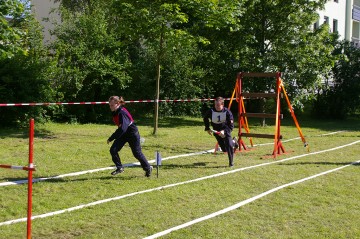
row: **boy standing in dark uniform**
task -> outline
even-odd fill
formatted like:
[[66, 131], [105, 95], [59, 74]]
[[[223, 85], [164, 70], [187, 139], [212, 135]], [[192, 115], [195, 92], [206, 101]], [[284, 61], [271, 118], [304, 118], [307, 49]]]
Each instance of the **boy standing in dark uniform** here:
[[140, 135], [137, 128], [131, 115], [124, 106], [125, 102], [123, 97], [111, 96], [109, 100], [109, 105], [112, 112], [113, 118], [114, 123], [118, 126], [117, 130], [108, 138], [107, 142], [108, 144], [114, 140], [114, 141], [110, 149], [110, 153], [112, 157], [112, 160], [115, 164], [116, 170], [111, 173], [113, 175], [124, 172], [124, 169], [121, 162], [120, 157], [118, 152], [121, 150], [124, 145], [128, 142], [134, 156], [140, 163], [142, 167], [145, 172], [145, 177], [150, 177], [152, 172], [152, 167], [148, 162], [146, 158], [142, 152], [140, 142]]
[[[231, 168], [234, 164], [233, 162], [234, 148], [234, 144], [237, 149], [237, 139], [232, 140], [231, 133], [234, 127], [233, 117], [232, 113], [228, 108], [224, 107], [224, 99], [221, 97], [217, 97], [214, 104], [214, 107], [208, 110], [205, 114], [203, 120], [205, 125], [205, 129], [210, 135], [214, 135], [220, 147], [223, 152], [227, 152], [229, 160], [229, 165]], [[214, 130], [218, 132], [218, 134], [213, 134], [213, 132], [210, 128], [210, 124], [209, 119], [211, 120], [211, 125]]]

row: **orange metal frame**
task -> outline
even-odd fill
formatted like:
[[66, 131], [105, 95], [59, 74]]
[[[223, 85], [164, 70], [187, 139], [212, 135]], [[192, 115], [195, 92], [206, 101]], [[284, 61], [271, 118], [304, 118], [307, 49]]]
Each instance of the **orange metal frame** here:
[[[275, 122], [274, 145], [273, 152], [272, 154], [275, 159], [277, 155], [279, 155], [286, 152], [281, 141], [281, 136], [280, 132], [281, 124], [281, 116], [280, 97], [281, 91], [284, 94], [290, 111], [301, 138], [304, 144], [304, 147], [308, 147], [305, 138], [302, 133], [294, 112], [284, 87], [283, 83], [281, 79], [281, 72], [271, 73], [257, 73], [253, 72], [251, 73], [241, 72], [237, 74], [237, 79], [234, 90], [232, 98], [236, 92], [236, 100], [238, 103], [238, 118], [239, 130], [238, 135], [239, 151], [243, 150], [241, 149], [248, 150], [243, 140], [243, 134], [242, 129], [244, 129], [248, 135], [250, 131], [247, 118], [246, 113], [244, 102], [244, 98], [242, 90], [242, 82], [244, 77], [276, 77], [276, 107]], [[253, 148], [253, 143], [252, 139], [253, 138], [249, 137], [250, 143]], [[231, 100], [229, 105], [229, 109], [231, 107], [232, 99]], [[251, 136], [256, 137], [258, 136]]]
[[[237, 100], [238, 106], [238, 118], [239, 130], [238, 135], [239, 151], [246, 150], [248, 149], [245, 144], [243, 140], [243, 134], [242, 129], [244, 129], [247, 135], [253, 135], [250, 138], [249, 136], [250, 144], [253, 148], [253, 145], [252, 137], [265, 137], [261, 134], [250, 134], [250, 131], [245, 109], [244, 98], [242, 90], [242, 82], [244, 77], [259, 77], [266, 78], [276, 77], [276, 107], [275, 122], [274, 145], [273, 152], [272, 154], [275, 159], [277, 155], [279, 155], [286, 152], [281, 141], [281, 135], [280, 131], [281, 125], [281, 116], [280, 97], [281, 91], [285, 96], [289, 110], [297, 128], [301, 139], [303, 141], [304, 145], [309, 151], [309, 147], [303, 135], [297, 120], [292, 106], [290, 102], [283, 84], [281, 77], [281, 72], [271, 73], [244, 72], [243, 72], [238, 73], [236, 82], [229, 104], [228, 108], [230, 109], [234, 98]], [[216, 153], [218, 149], [218, 143], [216, 143], [214, 153]], [[266, 135], [266, 139], [267, 138], [273, 135]]]
[[[239, 151], [247, 149], [242, 136], [242, 128], [244, 128], [247, 133], [250, 133], [247, 117], [245, 115], [246, 112], [244, 102], [244, 98], [242, 94], [242, 81], [244, 77], [276, 77], [276, 96], [277, 94], [276, 101], [276, 112], [275, 123], [274, 146], [273, 153], [274, 159], [278, 154], [285, 153], [285, 150], [282, 144], [280, 137], [280, 130], [281, 122], [280, 113], [281, 115], [280, 108], [280, 94], [281, 90], [280, 83], [280, 78], [281, 74], [280, 72], [274, 73], [250, 73], [240, 72], [237, 76], [237, 82], [234, 88], [237, 88], [236, 92], [238, 92], [237, 97], [237, 101], [241, 103], [238, 104], [238, 117], [239, 131], [238, 135], [239, 139]], [[252, 147], [253, 145], [252, 138], [250, 138], [250, 143]]]

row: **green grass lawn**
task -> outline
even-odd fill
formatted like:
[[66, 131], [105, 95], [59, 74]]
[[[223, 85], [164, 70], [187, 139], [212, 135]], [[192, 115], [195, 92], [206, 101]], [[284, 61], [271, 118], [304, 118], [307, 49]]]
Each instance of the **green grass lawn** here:
[[[273, 140], [253, 138], [255, 146], [251, 150], [235, 153], [235, 167], [229, 169], [227, 155], [220, 153], [167, 158], [174, 156], [214, 149], [215, 139], [206, 133], [201, 118], [168, 118], [160, 120], [158, 135], [152, 136], [152, 122], [148, 118], [137, 121], [141, 136], [145, 138], [142, 150], [149, 160], [153, 160], [158, 150], [164, 159], [157, 178], [155, 168], [151, 178], [145, 178], [141, 167], [126, 167], [123, 174], [110, 176], [111, 169], [75, 176], [47, 180], [33, 184], [33, 216], [40, 215], [108, 199], [117, 199], [48, 217], [33, 219], [32, 224], [32, 238], [143, 238], [211, 214], [283, 185], [355, 162], [360, 159], [360, 120], [336, 121], [320, 121], [301, 119], [299, 123], [309, 145], [309, 153], [300, 139], [290, 140], [300, 136], [292, 120], [282, 120], [281, 132], [286, 153], [275, 158], [269, 157], [273, 149]], [[161, 238], [350, 238], [360, 238], [360, 229], [358, 225], [360, 218], [360, 168], [357, 164], [276, 191], [234, 210], [170, 233]], [[106, 140], [115, 129], [113, 125], [77, 124], [61, 124], [49, 123], [42, 125], [35, 123], [34, 160], [36, 167], [34, 178], [48, 177], [88, 170], [113, 167]], [[28, 166], [28, 129], [0, 129], [0, 164]], [[27, 184], [0, 186], [0, 223], [26, 217], [27, 203]], [[0, 225], [0, 238], [26, 238], [26, 221], [9, 225]], [[27, 179], [26, 171], [0, 169], [0, 183]], [[260, 127], [254, 121], [250, 126], [251, 133], [274, 133], [274, 126]], [[132, 155], [129, 147], [125, 146], [120, 155], [124, 164], [138, 162]], [[244, 139], [245, 144], [249, 145], [249, 139]], [[339, 148], [355, 142], [355, 144]]]

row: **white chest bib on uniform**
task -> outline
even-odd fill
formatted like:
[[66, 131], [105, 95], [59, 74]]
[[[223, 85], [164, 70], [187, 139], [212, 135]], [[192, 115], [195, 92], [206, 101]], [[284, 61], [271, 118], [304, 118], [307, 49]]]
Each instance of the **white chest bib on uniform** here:
[[226, 112], [220, 112], [212, 111], [212, 123], [218, 124], [222, 124], [222, 123], [226, 122]]

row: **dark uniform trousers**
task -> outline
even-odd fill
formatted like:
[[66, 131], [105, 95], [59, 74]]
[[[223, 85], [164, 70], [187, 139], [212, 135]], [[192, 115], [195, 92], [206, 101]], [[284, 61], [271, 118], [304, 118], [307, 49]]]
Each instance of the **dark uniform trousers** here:
[[142, 152], [140, 142], [140, 135], [138, 131], [137, 127], [134, 123], [128, 127], [128, 128], [126, 132], [120, 138], [116, 139], [115, 140], [110, 148], [110, 153], [112, 157], [112, 161], [113, 161], [117, 168], [119, 168], [123, 167], [121, 162], [120, 157], [118, 152], [122, 149], [124, 145], [128, 142], [134, 156], [140, 163], [142, 167], [145, 171], [149, 169], [151, 167], [146, 159], [146, 158]]

